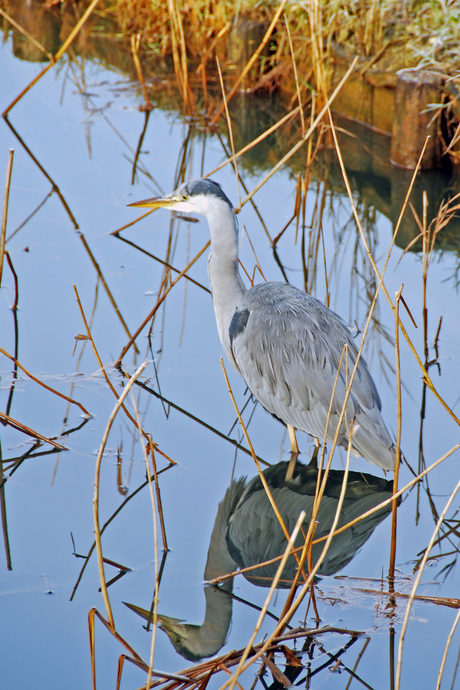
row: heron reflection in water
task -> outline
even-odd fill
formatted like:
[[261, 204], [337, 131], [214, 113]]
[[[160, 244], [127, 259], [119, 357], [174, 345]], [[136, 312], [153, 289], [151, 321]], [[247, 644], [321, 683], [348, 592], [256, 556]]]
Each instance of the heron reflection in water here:
[[[208, 581], [241, 568], [256, 565], [284, 554], [287, 541], [265, 491], [260, 477], [256, 476], [248, 483], [244, 477], [232, 482], [219, 505], [210, 541], [204, 579]], [[190, 624], [179, 619], [159, 614], [160, 628], [166, 632], [177, 652], [192, 661], [215, 655], [225, 643], [232, 617], [233, 578], [228, 578], [218, 586], [206, 585], [204, 589], [206, 602], [205, 618], [201, 625]], [[292, 479], [286, 479], [287, 462], [281, 462], [266, 469], [263, 473], [288, 532], [292, 533], [301, 510], [307, 512], [302, 528], [307, 532], [312, 513], [318, 474], [315, 462], [308, 465], [297, 462]], [[318, 570], [320, 577], [333, 575], [347, 565], [371, 535], [374, 529], [391, 512], [391, 504], [365, 518], [332, 539], [327, 553]], [[342, 526], [358, 517], [392, 495], [392, 482], [367, 474], [349, 472], [345, 495], [337, 526]], [[334, 520], [344, 477], [344, 471], [330, 470], [316, 519], [318, 523], [315, 533], [315, 540], [328, 535]], [[246, 579], [258, 586], [267, 587], [271, 585], [279, 563], [275, 562], [242, 574]], [[297, 571], [297, 562], [291, 554], [286, 563], [278, 587], [290, 587]], [[312, 560], [314, 564], [322, 551], [323, 543], [312, 545]], [[148, 618], [149, 612], [131, 604], [127, 605], [140, 615]], [[302, 529], [295, 543], [296, 548], [303, 546]]]
[[317, 444], [324, 439], [332, 443], [338, 429], [337, 445], [349, 446], [349, 427], [353, 424], [352, 451], [386, 470], [394, 469], [395, 447], [381, 415], [381, 400], [363, 357], [359, 359], [342, 419], [341, 414], [346, 398], [348, 384], [357, 359], [358, 351], [349, 330], [339, 316], [314, 297], [287, 283], [269, 282], [246, 289], [238, 269], [238, 226], [232, 204], [218, 184], [208, 179], [199, 179], [182, 185], [170, 195], [136, 202], [130, 206], [170, 209], [187, 213], [194, 212], [205, 216], [209, 225], [211, 240], [211, 252], [208, 263], [208, 272], [217, 326], [223, 348], [228, 358], [242, 376], [253, 395], [265, 409], [287, 426], [293, 454], [298, 454], [295, 428], [306, 432], [315, 438]]

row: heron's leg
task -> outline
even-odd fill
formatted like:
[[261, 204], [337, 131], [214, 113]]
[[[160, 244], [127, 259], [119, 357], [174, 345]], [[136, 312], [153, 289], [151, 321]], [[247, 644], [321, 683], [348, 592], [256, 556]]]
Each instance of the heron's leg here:
[[317, 469], [318, 467], [318, 461], [317, 463], [320, 447], [320, 443], [318, 438], [314, 437], [313, 438], [314, 442], [314, 446], [312, 454], [310, 460], [308, 464]]
[[314, 449], [311, 460], [315, 460], [316, 461], [320, 447], [320, 443], [318, 438], [317, 437], [313, 437], [314, 443], [315, 448]]
[[297, 459], [299, 454], [299, 450], [296, 438], [294, 426], [287, 425], [290, 441], [291, 449], [291, 455], [286, 473], [285, 480], [288, 481], [292, 479], [294, 472]]
[[299, 454], [298, 452], [293, 452], [291, 451], [290, 459], [289, 461], [287, 471], [286, 469], [285, 481], [289, 481], [292, 479], [294, 472], [296, 464], [297, 459]]
[[295, 453], [299, 454], [299, 450], [296, 438], [295, 432], [295, 428], [292, 426], [288, 424], [287, 426], [291, 447], [291, 453]]

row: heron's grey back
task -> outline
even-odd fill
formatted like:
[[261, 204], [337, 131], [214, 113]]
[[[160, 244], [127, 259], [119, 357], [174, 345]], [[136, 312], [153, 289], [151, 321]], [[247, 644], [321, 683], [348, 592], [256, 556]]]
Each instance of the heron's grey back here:
[[[229, 331], [232, 352], [237, 366], [254, 395], [267, 410], [285, 422], [323, 440], [330, 405], [331, 417], [326, 440], [332, 442], [345, 398], [346, 390], [357, 356], [357, 349], [350, 332], [341, 318], [317, 299], [288, 284], [272, 282], [255, 286], [246, 293], [233, 318]], [[346, 408], [346, 418], [340, 428], [339, 445], [347, 445], [348, 431], [352, 420], [356, 426], [355, 450], [372, 462], [388, 468], [392, 467], [391, 453], [380, 462], [378, 457], [393, 446], [392, 441], [380, 414], [381, 400], [364, 359], [360, 357]]]

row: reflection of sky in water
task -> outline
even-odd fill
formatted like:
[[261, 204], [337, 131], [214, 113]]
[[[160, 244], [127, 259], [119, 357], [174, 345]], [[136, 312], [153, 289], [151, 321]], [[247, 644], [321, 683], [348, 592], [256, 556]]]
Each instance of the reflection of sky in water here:
[[[2, 679], [6, 687], [28, 688], [32, 668], [37, 687], [60, 687], [71, 667], [73, 687], [89, 687], [90, 673], [86, 615], [92, 605], [103, 611], [95, 562], [91, 561], [73, 603], [67, 602], [82, 562], [72, 557], [72, 532], [78, 553], [86, 553], [93, 538], [92, 506], [95, 456], [114, 399], [101, 380], [93, 354], [87, 344], [72, 394], [95, 415], [82, 430], [64, 440], [71, 452], [27, 460], [7, 484], [6, 495], [13, 573], [1, 570], [2, 649], [9, 652]], [[112, 100], [106, 116], [132, 148], [131, 152], [99, 113], [90, 116], [91, 157], [85, 136], [89, 117], [73, 84], [67, 82], [61, 105], [63, 74], [51, 72], [11, 111], [10, 120], [62, 191], [132, 331], [154, 305], [163, 268], [108, 234], [138, 216], [126, 203], [157, 191], [152, 185], [131, 187], [131, 158], [145, 117], [123, 92], [113, 93], [119, 76], [89, 65], [87, 80], [97, 108]], [[88, 319], [92, 311], [97, 277], [79, 237], [55, 194], [7, 246], [19, 279], [19, 360], [32, 372], [67, 394], [71, 390], [66, 378], [75, 372], [74, 337], [84, 331], [72, 285], [76, 284]], [[232, 475], [234, 447], [174, 410], [167, 421], [158, 400], [141, 396], [139, 404], [145, 425], [156, 441], [180, 466], [162, 475], [161, 485], [169, 547], [161, 591], [160, 611], [200, 623], [204, 608], [201, 582], [214, 515]], [[165, 314], [155, 321], [153, 350], [163, 347], [158, 369], [163, 395], [225, 433], [236, 418], [218, 362], [221, 355], [209, 294], [183, 281], [168, 296]], [[147, 658], [150, 640], [122, 600], [148, 606], [152, 597], [154, 552], [150, 500], [145, 490], [113, 522], [102, 539], [105, 555], [134, 569], [110, 589], [116, 623], [131, 642]], [[457, 257], [446, 254], [430, 266], [428, 285], [430, 335], [435, 333], [440, 314], [443, 318], [440, 346], [441, 378], [431, 369], [435, 385], [451, 404], [458, 403], [459, 302], [452, 280]], [[388, 674], [386, 622], [383, 603], [376, 615], [376, 600], [350, 591], [353, 584], [322, 581], [325, 596], [343, 597], [336, 608], [320, 601], [322, 620], [359, 629], [379, 628], [359, 666], [364, 677], [373, 678], [376, 667]], [[12, 232], [49, 192], [50, 186], [4, 124], [0, 139], [5, 168], [8, 148], [15, 147], [8, 230]], [[152, 113], [141, 159], [166, 192], [172, 188], [185, 127], [160, 111]], [[132, 490], [143, 481], [145, 472], [139, 443], [133, 447], [131, 427], [120, 417], [107, 445], [112, 451], [103, 462], [101, 516], [102, 523], [122, 501], [116, 482], [116, 449], [123, 444], [123, 476]], [[10, 415], [50, 436], [60, 433], [67, 405], [21, 376]], [[416, 636], [419, 649], [429, 649], [436, 671], [453, 618], [452, 611], [434, 607], [416, 608], [416, 619], [429, 619], [429, 623], [412, 622], [403, 661], [412, 671], [414, 686], [421, 666], [410, 661]], [[412, 561], [427, 542], [434, 523], [425, 494], [421, 492], [419, 524], [414, 528], [415, 490], [399, 509], [398, 566], [409, 576]], [[421, 259], [395, 251], [385, 279], [390, 296], [405, 282], [404, 295], [420, 327], [416, 334], [405, 318], [419, 353], [422, 349], [421, 290]], [[415, 466], [417, 462], [421, 378], [406, 345], [402, 345], [402, 374], [407, 390], [404, 394], [403, 449]], [[254, 197], [273, 237], [291, 216], [294, 202], [293, 185], [286, 175], [278, 175]], [[114, 361], [127, 338], [100, 284], [92, 333], [104, 363]], [[458, 441], [458, 429], [429, 395], [424, 435], [426, 460], [429, 464]], [[379, 578], [388, 564], [389, 520], [381, 526], [344, 572], [351, 575]], [[274, 462], [285, 458], [288, 444], [279, 425], [257, 409], [249, 429], [257, 454]], [[168, 212], [158, 212], [123, 234], [160, 257], [165, 256], [170, 220]], [[349, 317], [352, 241], [340, 248], [337, 270], [330, 275], [331, 307]], [[6, 45], [2, 51], [2, 110], [37, 72], [38, 66], [13, 60]], [[395, 397], [380, 371], [379, 346], [392, 364], [395, 359], [391, 345], [372, 339], [366, 354], [382, 397], [384, 415], [389, 427], [395, 429]], [[240, 216], [240, 225], [248, 228], [267, 279], [281, 279], [263, 230], [248, 204]], [[180, 270], [209, 238], [204, 223], [188, 227], [180, 223], [172, 263]], [[118, 650], [98, 625], [96, 640], [100, 687], [114, 687]], [[5, 267], [0, 299], [1, 347], [13, 352], [13, 320], [9, 309], [15, 295], [9, 269]], [[294, 228], [290, 228], [277, 247], [292, 282], [302, 285], [300, 249], [292, 243]], [[440, 510], [452, 488], [456, 458], [451, 458], [432, 474], [429, 485]], [[259, 614], [236, 603], [229, 648], [242, 647]], [[156, 667], [177, 671], [185, 664], [175, 656], [163, 633], [158, 635]], [[23, 452], [25, 436], [2, 428], [3, 458]], [[377, 256], [382, 261], [392, 233], [389, 220], [379, 219]], [[204, 173], [226, 158], [215, 139], [206, 145]], [[234, 592], [262, 604], [265, 596], [239, 577]], [[237, 192], [229, 166], [216, 175], [236, 204]], [[255, 475], [251, 459], [238, 453], [235, 475]], [[334, 207], [336, 230], [350, 217], [347, 200]], [[378, 314], [389, 332], [393, 333], [393, 315], [382, 297]], [[442, 587], [429, 587], [429, 595], [456, 596], [453, 577]], [[226, 364], [237, 401], [243, 403], [244, 385]], [[190, 274], [207, 286], [206, 260], [203, 256]], [[250, 245], [242, 232], [242, 260], [251, 271], [254, 261]], [[200, 173], [202, 142], [192, 144], [193, 176]], [[7, 400], [10, 365], [2, 360], [2, 406]], [[143, 675], [127, 667], [125, 679], [141, 684]], [[316, 296], [325, 298], [325, 284], [319, 269]], [[69, 426], [80, 422], [80, 410], [70, 407]], [[329, 241], [333, 221], [325, 215], [324, 238]], [[144, 334], [139, 339], [140, 361], [148, 351]], [[359, 304], [358, 321], [362, 327], [368, 304]], [[357, 459], [352, 468], [368, 472], [371, 466]], [[285, 598], [279, 594], [273, 609], [279, 614]], [[428, 569], [423, 580], [428, 582], [439, 568]], [[334, 247], [327, 245], [328, 265], [332, 263]], [[309, 450], [308, 438], [300, 436], [301, 449]], [[134, 371], [132, 353], [124, 361]], [[404, 469], [402, 484], [411, 478]], [[272, 630], [268, 621], [261, 632]], [[107, 577], [117, 574], [108, 567]], [[348, 601], [357, 603], [350, 612]]]

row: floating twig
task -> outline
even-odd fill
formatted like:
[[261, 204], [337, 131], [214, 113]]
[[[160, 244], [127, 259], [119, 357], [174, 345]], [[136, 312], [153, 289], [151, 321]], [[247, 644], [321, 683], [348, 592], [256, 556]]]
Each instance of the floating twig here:
[[69, 397], [53, 388], [42, 381], [29, 372], [17, 359], [0, 347], [0, 353], [7, 357], [18, 367], [32, 380], [36, 383], [52, 393], [57, 396], [65, 400], [70, 403], [78, 406], [82, 410], [83, 414], [87, 415], [88, 417], [92, 416], [81, 403]]
[[60, 444], [51, 438], [45, 436], [27, 426], [20, 422], [14, 419], [10, 416], [0, 411], [0, 420], [3, 424], [8, 425], [16, 429], [21, 432], [26, 434], [33, 438], [35, 438], [51, 445], [56, 448], [60, 450], [67, 450], [67, 448], [61, 444]]

